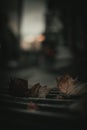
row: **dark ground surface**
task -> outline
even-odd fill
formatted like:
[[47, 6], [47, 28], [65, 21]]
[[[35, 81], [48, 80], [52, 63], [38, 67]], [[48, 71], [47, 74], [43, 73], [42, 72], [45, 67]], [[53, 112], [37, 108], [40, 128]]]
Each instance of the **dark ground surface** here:
[[[58, 59], [54, 66], [52, 68], [52, 65], [48, 66], [44, 63], [44, 64], [42, 63], [30, 65], [30, 63], [26, 62], [21, 65], [14, 68], [1, 69], [1, 83], [2, 81], [1, 87], [8, 87], [8, 82], [10, 77], [16, 77], [26, 79], [28, 80], [29, 87], [38, 82], [39, 82], [43, 85], [49, 85], [47, 86], [52, 87], [56, 86], [56, 77], [61, 75], [68, 74], [69, 74], [76, 78], [80, 81], [83, 82], [87, 82], [87, 75], [86, 77], [87, 69], [87, 59], [83, 57], [79, 59], [78, 58], [74, 59]], [[70, 113], [65, 114], [65, 115], [59, 112], [59, 115], [57, 119], [52, 117], [52, 119], [50, 116], [48, 117], [43, 114], [42, 116], [37, 114], [33, 113], [18, 111], [7, 110], [5, 107], [2, 111], [1, 109], [1, 116], [0, 121], [2, 125], [3, 128], [7, 128], [6, 127], [13, 129], [20, 128], [39, 128], [41, 129], [43, 125], [43, 128], [50, 128], [71, 129], [75, 128], [80, 129], [84, 129], [84, 128], [86, 124], [84, 121], [73, 118], [75, 119], [69, 119], [73, 117], [68, 114]], [[66, 118], [68, 117], [69, 115], [69, 118]]]
[[35, 83], [39, 82], [44, 85], [47, 85], [52, 86], [56, 85], [56, 77], [62, 75], [66, 74], [70, 74], [72, 76], [76, 78], [80, 81], [83, 82], [87, 82], [87, 59], [85, 58], [81, 58], [83, 59], [61, 59], [57, 60], [57, 61], [53, 67], [51, 64], [48, 66], [44, 63], [40, 63], [36, 65], [37, 64], [30, 65], [28, 62], [24, 63], [17, 67], [13, 68], [9, 68], [2, 70], [1, 71], [3, 75], [1, 77], [2, 80], [1, 81], [3, 82], [2, 86], [6, 87], [7, 82], [10, 77], [16, 77], [20, 78], [27, 79], [29, 83], [29, 85], [31, 85]]

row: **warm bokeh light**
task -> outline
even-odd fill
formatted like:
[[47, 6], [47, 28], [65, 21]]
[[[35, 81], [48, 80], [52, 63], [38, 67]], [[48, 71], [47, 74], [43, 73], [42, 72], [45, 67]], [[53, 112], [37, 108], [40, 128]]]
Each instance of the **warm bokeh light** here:
[[45, 37], [42, 35], [38, 35], [40, 36], [32, 36], [26, 37], [23, 41], [22, 40], [20, 45], [21, 49], [26, 50], [40, 50], [41, 48], [41, 42], [45, 40]]
[[44, 35], [40, 35], [37, 37], [37, 41], [41, 42], [45, 40], [45, 36]]

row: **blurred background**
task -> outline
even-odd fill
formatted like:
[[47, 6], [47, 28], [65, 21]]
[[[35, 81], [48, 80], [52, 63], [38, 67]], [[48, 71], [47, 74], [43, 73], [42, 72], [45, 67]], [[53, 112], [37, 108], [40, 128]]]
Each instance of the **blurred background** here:
[[1, 84], [0, 87], [6, 87], [10, 77], [19, 77], [28, 80], [30, 85], [39, 82], [45, 85], [54, 86], [56, 81], [56, 77], [65, 74], [70, 74], [75, 77], [79, 79], [80, 81], [85, 82], [87, 81], [86, 72], [87, 74], [87, 12], [86, 14], [87, 10], [85, 3], [79, 1], [79, 3], [72, 2], [68, 2], [56, 0], [7, 0], [9, 1], [3, 0], [0, 4], [0, 80]]

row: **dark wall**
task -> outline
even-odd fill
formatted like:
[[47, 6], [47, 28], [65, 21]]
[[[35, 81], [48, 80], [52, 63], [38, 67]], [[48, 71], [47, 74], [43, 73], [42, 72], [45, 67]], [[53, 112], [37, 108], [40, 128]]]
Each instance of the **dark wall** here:
[[52, 11], [53, 10], [59, 11], [58, 10], [61, 12], [61, 19], [64, 25], [63, 35], [64, 37], [64, 44], [70, 47], [71, 50], [73, 54], [78, 55], [81, 53], [81, 55], [86, 54], [87, 56], [86, 52], [87, 54], [87, 12], [86, 1], [85, 3], [82, 1], [78, 1], [80, 2], [76, 3], [73, 1], [68, 2], [66, 1], [49, 0], [47, 1], [48, 3], [48, 9]]
[[[20, 8], [18, 8], [22, 6], [21, 5], [20, 0], [1, 0], [0, 3], [0, 87], [4, 87], [6, 85], [6, 81], [8, 78], [8, 74], [10, 74], [6, 72], [8, 71], [7, 68], [8, 70], [7, 66], [8, 60], [12, 58], [17, 59], [15, 58], [19, 56], [18, 51], [19, 51], [17, 45], [18, 47], [18, 40], [10, 29], [9, 27], [8, 29], [8, 24], [9, 14], [15, 12], [16, 12], [19, 18], [20, 18]], [[18, 19], [18, 24], [20, 23], [20, 19]]]

